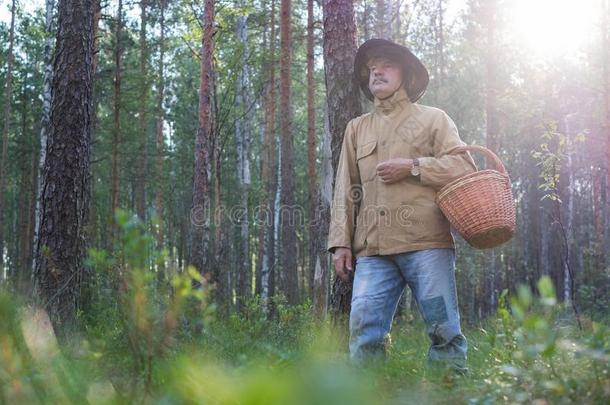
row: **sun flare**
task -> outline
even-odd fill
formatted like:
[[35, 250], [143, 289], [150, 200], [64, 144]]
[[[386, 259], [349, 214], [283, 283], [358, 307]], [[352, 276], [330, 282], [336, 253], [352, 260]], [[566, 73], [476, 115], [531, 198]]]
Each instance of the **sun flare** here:
[[573, 54], [593, 40], [599, 34], [600, 20], [601, 0], [510, 0], [511, 6], [509, 10], [509, 26], [519, 43], [540, 56], [556, 56], [564, 53]]

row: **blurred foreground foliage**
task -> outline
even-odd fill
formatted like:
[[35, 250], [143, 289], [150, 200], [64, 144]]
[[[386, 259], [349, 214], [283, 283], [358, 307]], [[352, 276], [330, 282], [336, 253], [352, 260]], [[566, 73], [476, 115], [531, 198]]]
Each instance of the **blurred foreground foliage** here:
[[482, 325], [464, 331], [469, 341], [469, 371], [467, 376], [458, 376], [447, 370], [427, 369], [424, 358], [428, 344], [421, 319], [398, 319], [393, 330], [393, 341], [387, 362], [363, 368], [351, 366], [347, 360], [345, 327], [313, 320], [310, 306], [287, 307], [281, 297], [274, 297], [273, 317], [269, 315], [260, 301], [254, 299], [242, 314], [225, 314], [210, 302], [214, 287], [192, 269], [179, 275], [165, 264], [166, 253], [154, 251], [154, 240], [144, 224], [122, 211], [116, 215], [121, 231], [114, 254], [91, 249], [89, 257], [90, 281], [84, 294], [88, 303], [80, 315], [82, 329], [64, 342], [58, 342], [45, 311], [33, 307], [8, 292], [0, 292], [0, 403], [82, 403], [101, 404], [128, 403], [299, 404], [466, 403], [477, 404], [510, 403], [608, 403], [610, 399], [610, 330], [606, 324], [583, 320], [583, 330], [579, 330], [567, 307], [558, 303], [549, 277], [540, 278], [536, 292], [522, 285], [512, 297], [504, 290], [497, 314]]

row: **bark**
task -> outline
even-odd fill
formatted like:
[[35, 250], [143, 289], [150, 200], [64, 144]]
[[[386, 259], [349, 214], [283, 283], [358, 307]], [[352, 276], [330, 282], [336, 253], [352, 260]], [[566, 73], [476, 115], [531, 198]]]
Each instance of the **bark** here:
[[297, 244], [296, 227], [301, 213], [295, 205], [295, 177], [293, 151], [291, 88], [290, 76], [291, 72], [291, 0], [281, 0], [281, 34], [280, 43], [281, 47], [280, 66], [280, 97], [281, 101], [280, 112], [280, 144], [282, 157], [281, 162], [282, 170], [280, 180], [282, 184], [281, 189], [281, 211], [280, 216], [282, 244], [281, 257], [282, 271], [281, 284], [289, 304], [295, 304], [299, 302], [298, 289], [297, 266]]
[[40, 232], [37, 250], [38, 255], [35, 272], [35, 295], [42, 306], [48, 312], [56, 331], [74, 323], [79, 302], [80, 290], [84, 278], [83, 259], [85, 252], [85, 229], [87, 224], [90, 195], [90, 141], [92, 120], [93, 32], [94, 0], [60, 0], [58, 8], [58, 30], [56, 40], [56, 52], [53, 67], [51, 121], [45, 162], [41, 209]]
[[252, 121], [250, 89], [248, 80], [250, 76], [248, 65], [249, 54], [247, 28], [247, 15], [240, 15], [237, 22], [236, 33], [241, 46], [240, 62], [241, 66], [237, 79], [238, 89], [236, 96], [236, 106], [238, 117], [235, 123], [235, 134], [237, 150], [237, 175], [241, 216], [239, 220], [240, 237], [238, 241], [237, 252], [238, 259], [237, 278], [238, 287], [237, 302], [238, 311], [242, 311], [251, 295], [251, 281], [252, 277], [249, 244], [249, 207], [248, 203], [250, 184], [250, 161], [249, 157], [250, 149], [251, 128], [250, 123]]
[[[353, 2], [344, 0], [325, 0], [323, 4], [324, 24], [324, 56], [328, 119], [328, 126], [331, 140], [333, 188], [344, 134], [347, 123], [361, 113], [359, 89], [354, 85], [352, 78], [354, 57], [356, 52], [356, 32], [354, 16]], [[350, 309], [352, 282], [344, 283], [337, 277], [334, 282], [331, 301], [334, 314], [348, 314]], [[322, 225], [323, 233], [321, 237], [325, 246], [328, 235], [328, 223]]]
[[7, 65], [5, 89], [5, 101], [4, 110], [2, 140], [0, 163], [0, 272], [4, 273], [4, 248], [5, 238], [4, 234], [5, 224], [5, 219], [6, 179], [6, 173], [8, 169], [8, 141], [10, 128], [12, 99], [12, 79], [14, 34], [15, 26], [16, 0], [13, 0], [11, 8], [11, 18], [9, 34], [9, 46], [7, 54]]
[[[313, 0], [308, 0], [307, 51], [307, 136], [308, 158], [308, 185], [309, 219], [309, 286], [313, 286], [316, 262], [316, 257], [317, 231], [315, 225], [316, 213], [318, 202], [318, 198], [316, 166], [316, 137], [315, 126], [314, 71], [314, 29]], [[313, 288], [309, 292], [310, 298], [313, 298]]]
[[198, 127], [195, 144], [195, 154], [192, 203], [191, 210], [191, 234], [189, 258], [189, 264], [193, 266], [202, 274], [206, 271], [205, 254], [206, 247], [204, 241], [205, 233], [209, 232], [209, 184], [208, 168], [209, 162], [209, 147], [211, 139], [211, 81], [213, 65], [213, 54], [214, 46], [213, 42], [214, 28], [214, 0], [205, 0], [204, 7], [200, 76], [199, 99], [199, 112]]
[[[280, 276], [276, 270], [280, 268], [280, 264], [282, 248], [281, 229], [280, 217], [281, 197], [283, 184], [281, 180], [282, 176], [282, 160], [283, 158], [281, 146], [277, 151], [277, 155], [276, 178], [277, 178], [274, 199], [273, 239], [273, 252], [275, 253], [272, 261], [273, 265], [269, 275], [269, 297], [274, 298], [276, 291], [276, 286], [279, 284]], [[270, 316], [273, 316], [275, 312], [275, 303], [273, 302], [269, 309]], [[278, 142], [281, 135], [276, 136], [276, 142]]]
[[122, 44], [122, 33], [123, 15], [122, 0], [118, 0], [118, 6], [115, 24], [114, 71], [113, 121], [112, 142], [111, 200], [111, 240], [115, 239], [117, 235], [116, 222], [115, 215], [120, 203], [120, 154], [122, 138], [121, 129], [121, 79], [122, 81], [121, 68], [123, 51]]
[[214, 222], [215, 226], [214, 233], [214, 276], [213, 280], [217, 286], [216, 302], [220, 304], [221, 311], [226, 314], [229, 312], [230, 304], [230, 272], [224, 271], [226, 260], [226, 235], [223, 231], [223, 225], [222, 204], [221, 177], [222, 163], [221, 146], [219, 142], [215, 142], [213, 152], [213, 158], [215, 171], [214, 182]]
[[[605, 173], [600, 175], [604, 177], [602, 181], [603, 193], [600, 193], [603, 221], [595, 221], [600, 222], [602, 231], [598, 231], [598, 239], [601, 251], [606, 252], [610, 251], [610, 211], [610, 57], [609, 53], [610, 48], [609, 25], [608, 18], [609, 8], [607, 0], [602, 0], [602, 22], [601, 27], [602, 39], [601, 43], [602, 65], [603, 116], [602, 120], [603, 138], [605, 145], [605, 158], [601, 166], [605, 169]], [[601, 254], [601, 266], [604, 267], [607, 261], [605, 255]]]
[[275, 52], [276, 37], [275, 0], [271, 1], [271, 26], [269, 42], [269, 53], [266, 65], [266, 70], [269, 74], [269, 79], [265, 94], [265, 122], [264, 131], [263, 154], [261, 161], [261, 178], [264, 182], [264, 186], [259, 219], [260, 225], [259, 244], [260, 272], [260, 294], [263, 307], [266, 312], [270, 294], [271, 273], [274, 262], [274, 199], [276, 175], [275, 164], [275, 113], [276, 109]]
[[139, 45], [140, 47], [140, 64], [139, 68], [140, 74], [139, 110], [138, 114], [139, 122], [139, 147], [137, 153], [137, 176], [135, 184], [135, 194], [136, 212], [140, 219], [145, 220], [146, 200], [145, 202], [146, 176], [147, 148], [147, 119], [148, 97], [148, 53], [146, 36], [147, 24], [147, 0], [140, 0], [140, 8], [141, 12]]
[[564, 188], [567, 194], [566, 208], [566, 225], [565, 230], [567, 231], [565, 235], [567, 245], [563, 247], [565, 248], [569, 260], [564, 260], [563, 265], [563, 300], [566, 305], [570, 305], [572, 297], [572, 287], [573, 281], [571, 275], [569, 253], [571, 252], [574, 238], [573, 226], [574, 212], [574, 176], [573, 153], [573, 144], [574, 144], [569, 115], [564, 115], [564, 127], [566, 136], [568, 141], [566, 155], [567, 160], [566, 164], [567, 183]]
[[[107, 233], [105, 229], [101, 224], [106, 222], [101, 220], [98, 215], [96, 203], [90, 206], [90, 231], [88, 236], [90, 243], [96, 246], [105, 246]], [[97, 69], [99, 58], [99, 37], [98, 33], [99, 27], [99, 22], [101, 18], [101, 5], [100, 0], [94, 0], [94, 5], [95, 9], [93, 25], [94, 48], [93, 65], [93, 73], [94, 81], [97, 74]], [[99, 121], [97, 117], [98, 99], [96, 95], [95, 89], [93, 89], [93, 103], [91, 139], [92, 156], [95, 156], [96, 134], [99, 125]], [[93, 182], [91, 182], [91, 195], [95, 197], [96, 181], [96, 168], [93, 164], [91, 168]]]
[[26, 292], [24, 288], [31, 268], [32, 257], [34, 220], [35, 204], [37, 192], [36, 188], [37, 182], [37, 169], [36, 164], [38, 155], [35, 153], [37, 141], [37, 137], [32, 130], [28, 135], [28, 117], [29, 111], [28, 106], [29, 102], [28, 85], [27, 77], [24, 77], [22, 85], [21, 100], [21, 138], [27, 148], [27, 152], [24, 156], [30, 158], [22, 161], [20, 186], [18, 207], [19, 219], [19, 229], [18, 236], [19, 240], [18, 273], [14, 275], [14, 285], [18, 291]]
[[332, 186], [334, 173], [332, 167], [331, 134], [329, 128], [328, 112], [327, 110], [324, 118], [325, 126], [322, 147], [322, 161], [321, 180], [317, 203], [318, 205], [315, 220], [316, 239], [315, 252], [315, 265], [313, 285], [313, 304], [314, 314], [317, 319], [323, 319], [327, 312], [329, 293], [329, 278], [330, 258], [325, 249], [328, 228], [330, 221], [330, 208], [332, 197]]
[[165, 89], [164, 67], [165, 43], [165, 14], [166, 0], [160, 0], [161, 13], [160, 18], [159, 60], [158, 65], [158, 87], [156, 117], [155, 144], [156, 151], [155, 154], [156, 184], [155, 189], [155, 212], [158, 222], [156, 234], [157, 249], [162, 249], [164, 245], [164, 231], [163, 229], [164, 219], [163, 208], [164, 210], [163, 197], [163, 184], [164, 174], [163, 167], [164, 147], [163, 130], [165, 115], [163, 106]]
[[45, 164], [46, 154], [47, 140], [50, 129], [51, 97], [51, 90], [53, 71], [53, 47], [55, 40], [53, 34], [55, 30], [55, 0], [47, 0], [45, 8], [45, 28], [44, 63], [43, 89], [42, 100], [42, 110], [40, 126], [40, 139], [39, 154], [37, 172], [37, 192], [35, 212], [34, 239], [33, 243], [34, 247], [33, 258], [31, 269], [31, 276], [33, 276], [36, 263], [37, 252], [35, 250], [38, 244], [40, 221], [41, 198], [43, 173], [42, 172]]

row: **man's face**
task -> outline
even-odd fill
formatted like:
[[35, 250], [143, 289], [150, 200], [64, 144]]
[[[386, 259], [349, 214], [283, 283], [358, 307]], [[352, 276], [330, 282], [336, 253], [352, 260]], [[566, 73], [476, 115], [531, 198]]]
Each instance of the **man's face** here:
[[369, 88], [372, 94], [379, 99], [384, 99], [390, 97], [395, 91], [399, 89], [402, 84], [402, 70], [400, 65], [396, 62], [384, 57], [376, 57], [370, 59], [367, 64], [369, 71]]

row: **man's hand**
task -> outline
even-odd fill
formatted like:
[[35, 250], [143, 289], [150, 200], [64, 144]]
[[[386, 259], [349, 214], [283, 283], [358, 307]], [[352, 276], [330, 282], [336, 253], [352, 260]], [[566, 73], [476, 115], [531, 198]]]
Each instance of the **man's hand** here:
[[339, 247], [334, 250], [333, 259], [335, 267], [335, 271], [337, 275], [342, 281], [347, 282], [349, 281], [349, 274], [353, 271], [352, 260], [352, 252], [350, 248]]
[[377, 174], [384, 183], [390, 184], [406, 178], [410, 176], [413, 165], [413, 159], [393, 158], [380, 163], [376, 167]]

